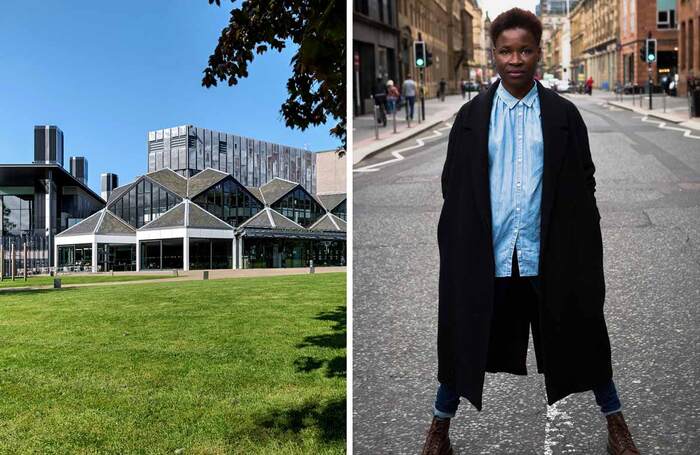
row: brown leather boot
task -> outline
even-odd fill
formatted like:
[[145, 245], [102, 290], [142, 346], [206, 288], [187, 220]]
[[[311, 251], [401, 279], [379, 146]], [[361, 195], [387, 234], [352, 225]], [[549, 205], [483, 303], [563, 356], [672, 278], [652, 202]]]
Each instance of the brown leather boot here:
[[619, 412], [606, 416], [608, 429], [608, 444], [607, 449], [609, 454], [616, 455], [639, 455], [640, 453], [636, 447], [623, 416], [621, 412]]
[[439, 419], [435, 416], [428, 431], [425, 443], [423, 448], [422, 455], [452, 455], [453, 451], [448, 434], [449, 431], [450, 419]]

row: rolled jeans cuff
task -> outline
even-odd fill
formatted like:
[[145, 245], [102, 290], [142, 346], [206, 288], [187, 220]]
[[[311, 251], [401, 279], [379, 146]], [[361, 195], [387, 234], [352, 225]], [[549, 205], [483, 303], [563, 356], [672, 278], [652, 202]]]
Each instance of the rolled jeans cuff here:
[[603, 415], [607, 417], [608, 416], [619, 412], [623, 409], [622, 408], [621, 406], [616, 409], [611, 411], [603, 412]]
[[455, 417], [456, 413], [457, 412], [447, 413], [449, 412], [444, 412], [438, 409], [434, 405], [433, 410], [433, 415], [436, 417], [443, 419], [450, 419]]

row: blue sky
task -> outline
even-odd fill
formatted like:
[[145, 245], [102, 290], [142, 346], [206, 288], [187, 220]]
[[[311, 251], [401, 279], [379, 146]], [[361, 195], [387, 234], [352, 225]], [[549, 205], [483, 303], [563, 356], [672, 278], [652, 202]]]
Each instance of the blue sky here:
[[73, 0], [52, 2], [4, 2], [0, 23], [0, 163], [30, 163], [33, 159], [33, 125], [38, 124], [56, 124], [64, 131], [66, 169], [69, 156], [86, 156], [89, 167], [89, 186], [99, 194], [99, 173], [116, 171], [122, 185], [147, 171], [146, 135], [149, 130], [188, 124], [318, 151], [336, 147], [339, 142], [328, 134], [329, 125], [302, 131], [285, 128], [279, 109], [286, 96], [286, 81], [291, 73], [289, 63], [293, 49], [256, 56], [247, 78], [231, 88], [225, 83], [209, 89], [201, 86], [202, 71], [216, 45], [220, 31], [227, 23], [232, 4], [222, 0], [222, 7], [210, 5], [207, 0], [133, 1], [111, 2]]

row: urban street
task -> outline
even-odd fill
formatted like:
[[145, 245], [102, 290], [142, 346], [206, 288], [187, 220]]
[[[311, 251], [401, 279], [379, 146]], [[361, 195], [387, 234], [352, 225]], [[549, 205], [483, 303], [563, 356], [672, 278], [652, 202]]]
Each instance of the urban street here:
[[[612, 348], [614, 377], [629, 427], [642, 454], [700, 454], [700, 212], [700, 133], [608, 105], [595, 96], [567, 95], [577, 105], [587, 125], [597, 184], [596, 198], [602, 217], [606, 290], [605, 312]], [[447, 149], [449, 122], [370, 157], [354, 166], [354, 269], [353, 396], [354, 454], [419, 454], [431, 419], [437, 383], [436, 339], [438, 300], [438, 254], [436, 232], [442, 201], [439, 181]], [[457, 417], [451, 423], [451, 438], [457, 454], [606, 454], [606, 424], [590, 392], [572, 395], [550, 407], [546, 405], [543, 376], [537, 375], [532, 340], [528, 354], [528, 377], [487, 373], [484, 391], [484, 410], [479, 413], [463, 398]]]

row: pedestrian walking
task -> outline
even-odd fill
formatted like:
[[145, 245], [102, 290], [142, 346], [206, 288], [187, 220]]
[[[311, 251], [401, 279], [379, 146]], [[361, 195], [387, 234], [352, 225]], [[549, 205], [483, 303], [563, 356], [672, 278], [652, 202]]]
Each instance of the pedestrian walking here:
[[467, 87], [467, 82], [466, 80], [462, 80], [460, 84], [461, 91], [463, 99], [466, 99]]
[[424, 455], [453, 453], [447, 431], [463, 396], [480, 412], [485, 373], [527, 374], [526, 363], [530, 326], [533, 336], [538, 374], [543, 372], [549, 406], [573, 393], [591, 391], [607, 422], [609, 454], [639, 454], [624, 418], [612, 374], [611, 349], [603, 311], [605, 292], [600, 216], [595, 199], [595, 169], [590, 152], [586, 125], [575, 105], [533, 79], [541, 53], [542, 24], [532, 12], [514, 8], [499, 15], [490, 26], [495, 65], [501, 78], [462, 107], [452, 127], [442, 178], [443, 205], [438, 226], [440, 261], [438, 328], [438, 388], [433, 411], [434, 415], [423, 450]]
[[394, 83], [392, 79], [387, 82], [387, 105], [389, 114], [393, 114], [396, 109], [397, 103], [400, 97], [400, 93], [398, 89]]
[[592, 96], [593, 80], [593, 79], [590, 75], [587, 80], [585, 82], [585, 93], [586, 93], [591, 96]]
[[438, 90], [440, 101], [443, 102], [445, 101], [445, 97], [446, 87], [447, 83], [443, 77], [439, 82], [439, 90]]
[[385, 126], [387, 125], [386, 106], [387, 96], [386, 85], [384, 82], [382, 77], [378, 77], [377, 81], [373, 90], [373, 94], [374, 103], [378, 108], [378, 115], [377, 122]]
[[414, 110], [415, 100], [417, 92], [417, 87], [415, 82], [410, 74], [408, 74], [402, 86], [402, 92], [405, 99], [408, 105], [409, 111], [409, 116], [412, 121], [414, 117]]

